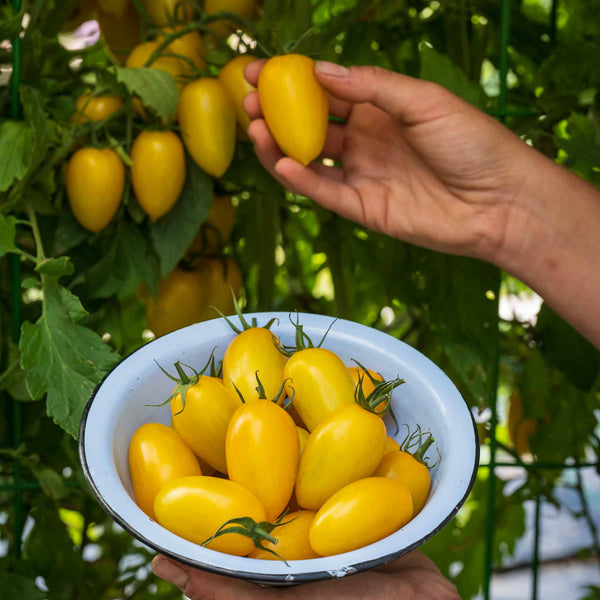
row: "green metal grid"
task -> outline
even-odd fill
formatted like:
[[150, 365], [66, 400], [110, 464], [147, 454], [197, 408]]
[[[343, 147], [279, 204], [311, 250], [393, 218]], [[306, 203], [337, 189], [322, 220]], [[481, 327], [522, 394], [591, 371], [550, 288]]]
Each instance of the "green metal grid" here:
[[[498, 423], [497, 406], [497, 393], [492, 398], [490, 429], [490, 458], [488, 463], [479, 465], [480, 470], [488, 469], [488, 502], [486, 520], [485, 566], [483, 576], [483, 590], [485, 600], [491, 600], [491, 580], [494, 569], [493, 556], [496, 487], [495, 468], [505, 466], [518, 466], [527, 470], [564, 470], [569, 469], [598, 468], [599, 463], [581, 462], [572, 464], [550, 463], [537, 461], [532, 463], [504, 462], [496, 460], [498, 446], [496, 432]], [[511, 116], [530, 116], [532, 112], [526, 109], [509, 109], [507, 103], [509, 60], [509, 44], [511, 0], [501, 0], [500, 41], [500, 92], [497, 110], [490, 113], [502, 122]], [[13, 483], [0, 485], [0, 491], [13, 491], [13, 553], [16, 558], [21, 558], [23, 529], [23, 506], [22, 491], [40, 489], [40, 483], [22, 480], [22, 466], [17, 457], [13, 464]], [[13, 340], [16, 344], [20, 338], [21, 312], [20, 278], [21, 274], [20, 264], [18, 255], [11, 255], [10, 269], [11, 277], [11, 302], [12, 306], [11, 331]], [[532, 591], [531, 600], [538, 600], [539, 565], [539, 546], [542, 529], [541, 516], [542, 496], [537, 496], [535, 500], [534, 533], [534, 541], [532, 559]], [[17, 120], [21, 115], [19, 94], [21, 63], [21, 39], [17, 35], [13, 40], [11, 117]], [[12, 401], [12, 442], [15, 449], [22, 444], [22, 426], [21, 403], [17, 400]], [[549, 33], [553, 45], [557, 38], [557, 24], [558, 0], [552, 0]], [[495, 389], [498, 389], [499, 347], [497, 347], [494, 373]], [[20, 11], [22, 0], [11, 0], [15, 10]]]

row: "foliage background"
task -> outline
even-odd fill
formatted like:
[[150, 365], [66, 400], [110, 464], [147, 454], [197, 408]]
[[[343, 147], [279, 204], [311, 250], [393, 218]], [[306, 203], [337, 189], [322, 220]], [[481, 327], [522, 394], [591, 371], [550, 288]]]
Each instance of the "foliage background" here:
[[[73, 219], [65, 199], [60, 165], [88, 136], [128, 153], [134, 121], [130, 93], [134, 85], [126, 72], [117, 70], [101, 41], [87, 50], [68, 51], [56, 36], [78, 2], [74, 0], [28, 0], [19, 13], [6, 2], [1, 6], [0, 40], [22, 35], [21, 120], [11, 119], [10, 82], [0, 88], [0, 335], [0, 388], [2, 392], [0, 471], [0, 533], [3, 543], [0, 561], [0, 598], [75, 600], [87, 598], [176, 598], [178, 591], [148, 575], [150, 553], [112, 523], [91, 497], [82, 478], [74, 438], [83, 404], [107, 368], [144, 342], [145, 310], [134, 292], [143, 281], [155, 290], [159, 277], [174, 269], [208, 212], [214, 186], [235, 195], [238, 204], [235, 231], [224, 253], [238, 259], [244, 275], [246, 308], [313, 311], [352, 319], [384, 330], [424, 352], [452, 377], [482, 422], [490, 421], [490, 407], [499, 401], [499, 444], [506, 457], [518, 460], [506, 429], [506, 399], [519, 392], [525, 416], [537, 419], [538, 427], [530, 442], [533, 455], [546, 462], [597, 461], [598, 353], [544, 304], [536, 324], [498, 318], [500, 294], [528, 294], [524, 285], [488, 264], [420, 249], [370, 232], [314, 206], [309, 199], [292, 197], [259, 166], [248, 142], [238, 142], [234, 164], [217, 183], [191, 165], [185, 189], [173, 213], [156, 225], [148, 224], [128, 189], [117, 220], [98, 236], [84, 231]], [[600, 15], [600, 0], [524, 0], [511, 3], [506, 95], [499, 81], [503, 57], [500, 30], [502, 3], [491, 0], [418, 1], [414, 0], [265, 0], [249, 31], [266, 48], [274, 49], [273, 29], [280, 41], [290, 42], [312, 27], [300, 50], [318, 58], [356, 65], [374, 64], [441, 83], [473, 104], [502, 119], [508, 127], [544, 153], [597, 185], [600, 179], [600, 129], [598, 125], [600, 29], [592, 15]], [[475, 596], [483, 584], [486, 541], [485, 528], [489, 470], [483, 468], [464, 511], [425, 548], [446, 574], [451, 574], [464, 600]], [[530, 470], [519, 488], [506, 494], [506, 481], [495, 480], [495, 533], [492, 550], [495, 565], [502, 566], [525, 531], [523, 502], [540, 494], [551, 503], [561, 470]], [[91, 82], [126, 99], [125, 113], [96, 129], [69, 124], [76, 96]], [[173, 82], [158, 81], [169, 93], [157, 93], [151, 76], [136, 88], [158, 111], [172, 110]], [[16, 318], [10, 263], [19, 260], [23, 326], [19, 337], [10, 332]], [[0, 46], [0, 64], [6, 73], [12, 59], [11, 45], [5, 42]], [[221, 46], [210, 55], [214, 75], [229, 53]], [[15, 525], [20, 518], [27, 520], [23, 539], [14, 539]], [[17, 502], [10, 487], [16, 477], [25, 484]], [[588, 554], [598, 556], [597, 532]]]

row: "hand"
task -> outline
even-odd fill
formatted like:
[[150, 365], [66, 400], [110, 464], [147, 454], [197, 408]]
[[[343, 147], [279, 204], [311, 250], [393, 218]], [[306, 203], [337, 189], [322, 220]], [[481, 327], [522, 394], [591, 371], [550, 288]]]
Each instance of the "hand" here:
[[[340, 162], [341, 167], [327, 167], [319, 162], [305, 167], [281, 153], [263, 120], [257, 93], [247, 94], [244, 107], [253, 119], [248, 132], [260, 161], [276, 178], [293, 191], [308, 196], [323, 206], [370, 228], [413, 243], [440, 251], [480, 257], [494, 256], [504, 241], [512, 206], [522, 183], [521, 156], [531, 150], [522, 141], [494, 120], [438, 85], [374, 67], [353, 67], [349, 69], [328, 63], [316, 63], [315, 74], [329, 94], [331, 114], [347, 120], [345, 124], [330, 122], [323, 156]], [[264, 61], [258, 61], [247, 66], [246, 78], [255, 85]]]
[[347, 577], [297, 585], [292, 587], [263, 587], [244, 581], [213, 574], [179, 564], [160, 555], [154, 558], [152, 565], [155, 574], [180, 588], [184, 594], [192, 600], [262, 600], [270, 598], [277, 598], [281, 600], [349, 600], [353, 599], [410, 600], [417, 598], [421, 600], [460, 600], [453, 585], [443, 577], [432, 561], [419, 552], [413, 552], [401, 558], [377, 568]]
[[[515, 275], [540, 294], [551, 307], [600, 349], [600, 254], [596, 237], [600, 228], [600, 194], [592, 185], [534, 150], [498, 122], [440, 86], [375, 67], [342, 67], [329, 63], [316, 63], [314, 74], [329, 94], [331, 114], [346, 120], [345, 124], [330, 122], [323, 157], [339, 162], [339, 168], [315, 162], [307, 167], [281, 154], [263, 119], [256, 91], [247, 95], [243, 106], [254, 120], [247, 129], [260, 161], [280, 182], [294, 192], [308, 196], [321, 205], [370, 228], [430, 249], [484, 259]], [[256, 86], [264, 61], [256, 61], [246, 66], [245, 77]]]

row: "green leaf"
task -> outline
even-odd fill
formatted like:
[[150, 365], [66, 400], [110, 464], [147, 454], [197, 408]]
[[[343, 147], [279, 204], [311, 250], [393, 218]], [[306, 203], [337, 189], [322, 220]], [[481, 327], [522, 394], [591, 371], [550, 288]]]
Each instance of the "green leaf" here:
[[39, 273], [58, 280], [60, 277], [73, 274], [74, 268], [70, 258], [66, 256], [64, 256], [57, 258], [49, 258], [39, 263], [34, 269]]
[[85, 289], [91, 298], [106, 298], [116, 294], [121, 298], [125, 298], [133, 293], [145, 277], [148, 267], [154, 260], [146, 238], [139, 228], [124, 220], [119, 226], [116, 236], [111, 245], [102, 258], [86, 273]]
[[79, 423], [84, 406], [94, 388], [108, 369], [116, 363], [118, 358], [96, 333], [74, 322], [86, 313], [76, 297], [56, 283], [49, 283], [44, 290], [43, 314], [35, 324], [27, 322], [23, 324], [20, 344], [22, 368], [29, 369], [26, 381], [27, 389], [35, 400], [47, 393], [47, 411], [49, 416], [73, 437], [77, 437]]
[[156, 223], [150, 225], [150, 234], [155, 248], [159, 256], [160, 264], [160, 272], [164, 276], [171, 272], [192, 242], [200, 226], [207, 218], [212, 202], [213, 187], [211, 178], [202, 171], [189, 157], [186, 166], [187, 170], [185, 186], [177, 203], [170, 212]]
[[167, 122], [173, 119], [177, 109], [179, 94], [173, 77], [168, 73], [159, 69], [147, 68], [136, 68], [114, 67], [117, 80], [125, 85], [129, 92], [140, 97], [142, 103], [152, 109], [162, 120]]
[[421, 55], [420, 78], [437, 83], [479, 108], [485, 108], [487, 98], [481, 87], [469, 80], [464, 71], [453, 63], [448, 56], [438, 53], [431, 49], [425, 49]]
[[25, 12], [25, 4], [18, 13], [9, 6], [4, 7], [0, 13], [0, 40], [8, 40], [18, 35], [22, 29], [22, 23]]
[[46, 596], [36, 586], [34, 580], [15, 573], [0, 572], [0, 600], [43, 600]]
[[22, 179], [27, 172], [31, 163], [31, 153], [33, 141], [33, 135], [31, 130], [24, 122], [6, 121], [0, 128], [0, 192], [6, 191], [14, 182]]
[[69, 494], [63, 478], [58, 472], [51, 468], [46, 466], [36, 467], [32, 469], [36, 478], [39, 482], [44, 493], [51, 498], [56, 499], [60, 499], [64, 498]]
[[548, 360], [566, 376], [572, 384], [584, 391], [590, 390], [600, 372], [600, 354], [591, 343], [584, 338], [544, 303], [538, 316], [535, 330], [540, 343], [541, 350]]
[[15, 245], [16, 229], [15, 221], [17, 220], [11, 216], [7, 217], [0, 215], [0, 257], [10, 252], [17, 252], [18, 250]]

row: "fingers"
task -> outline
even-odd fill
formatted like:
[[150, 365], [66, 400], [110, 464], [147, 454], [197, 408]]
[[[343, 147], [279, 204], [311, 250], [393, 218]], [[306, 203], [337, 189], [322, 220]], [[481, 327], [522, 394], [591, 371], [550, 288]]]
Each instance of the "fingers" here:
[[267, 60], [265, 59], [260, 59], [250, 63], [246, 66], [244, 71], [244, 75], [247, 81], [252, 85], [256, 87], [258, 83], [259, 74]]
[[264, 598], [263, 592], [254, 584], [231, 578], [210, 573], [175, 562], [159, 554], [152, 560], [152, 569], [155, 575], [176, 586], [191, 600], [238, 600], [242, 598], [249, 600], [259, 600]]
[[315, 65], [315, 75], [323, 87], [344, 106], [350, 104], [369, 102], [382, 110], [399, 118], [408, 125], [427, 119], [436, 118], [436, 111], [448, 112], [446, 104], [453, 101], [461, 103], [460, 99], [436, 84], [397, 73], [378, 67], [352, 67], [348, 68], [329, 62], [317, 61]]

